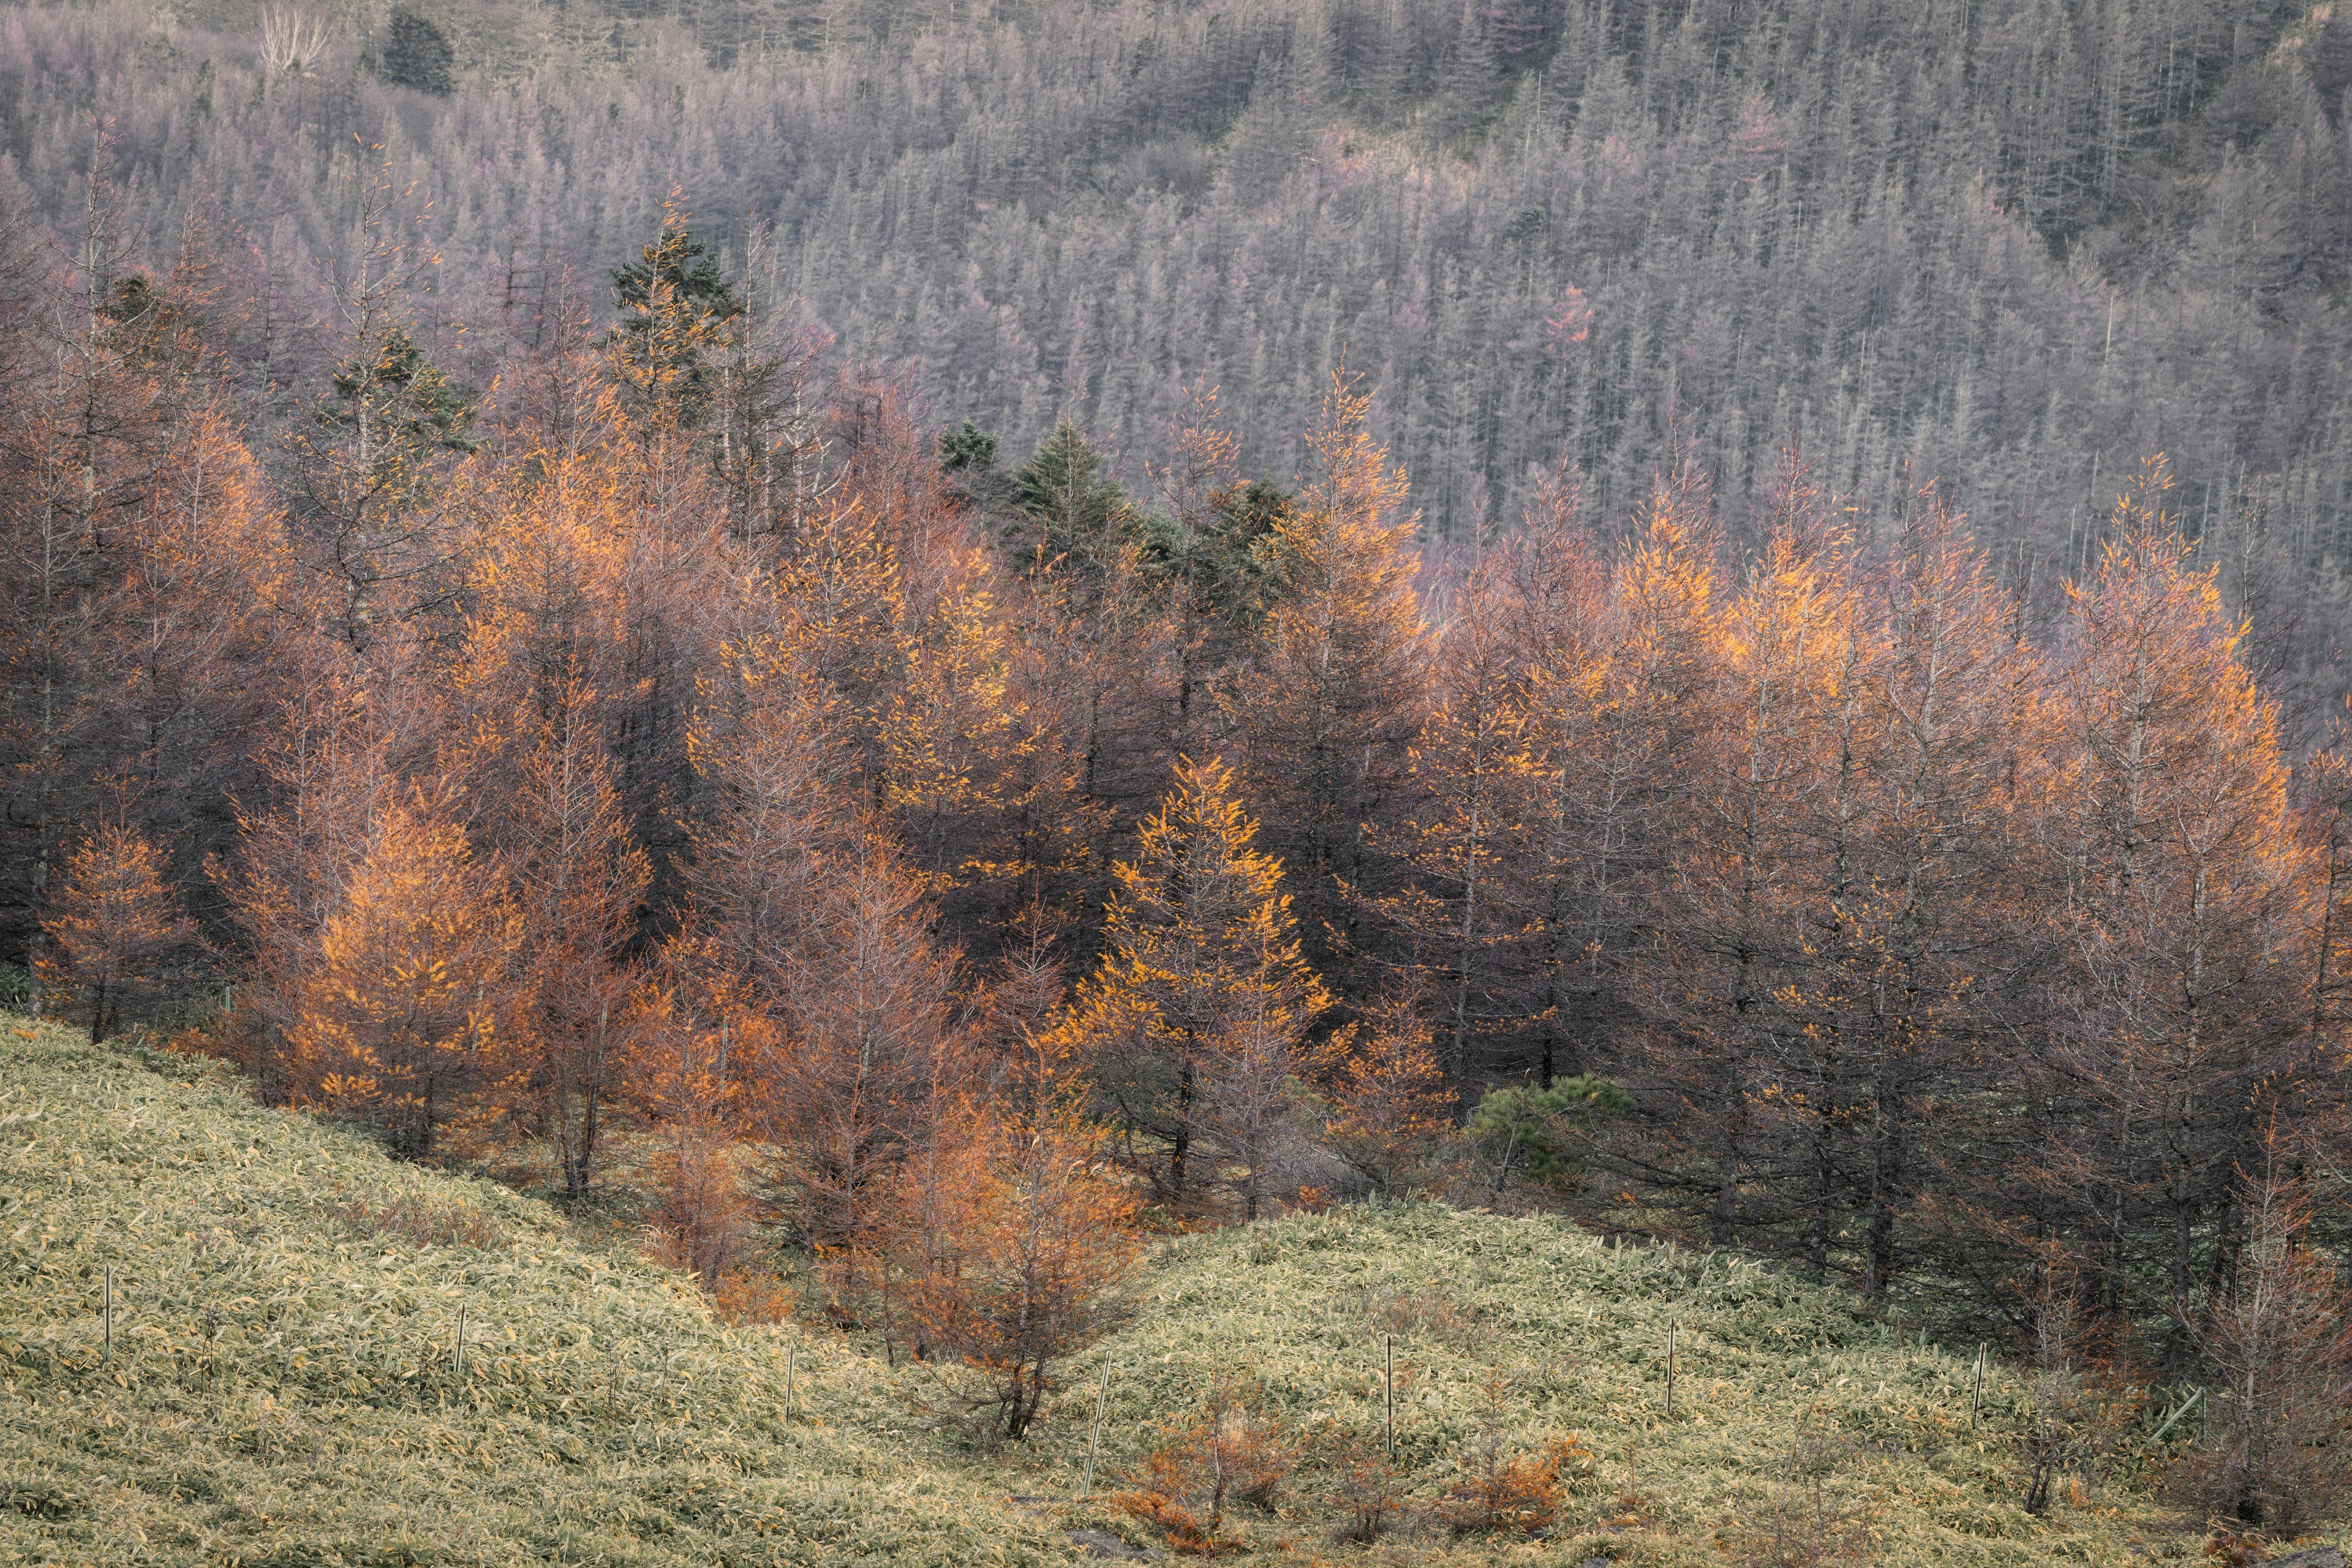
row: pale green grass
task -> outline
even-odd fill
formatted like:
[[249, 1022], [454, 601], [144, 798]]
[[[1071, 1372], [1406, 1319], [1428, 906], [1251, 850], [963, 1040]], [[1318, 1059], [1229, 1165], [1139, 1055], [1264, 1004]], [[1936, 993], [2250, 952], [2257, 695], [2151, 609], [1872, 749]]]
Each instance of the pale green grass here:
[[[1381, 1428], [1385, 1336], [1399, 1320], [1397, 1444], [1412, 1493], [1425, 1503], [1458, 1479], [1482, 1445], [1491, 1371], [1516, 1374], [1501, 1415], [1506, 1450], [1533, 1450], [1573, 1432], [1596, 1457], [1540, 1561], [1719, 1562], [1770, 1508], [1800, 1421], [1843, 1436], [1853, 1450], [1831, 1486], [1874, 1521], [1873, 1560], [1892, 1564], [2111, 1563], [2193, 1558], [2202, 1539], [2137, 1495], [2126, 1463], [2045, 1521], [2024, 1512], [2013, 1438], [2024, 1417], [2024, 1391], [1995, 1364], [1979, 1421], [1969, 1424], [1973, 1350], [1904, 1344], [1850, 1298], [1724, 1255], [1651, 1247], [1615, 1248], [1550, 1218], [1508, 1218], [1414, 1205], [1331, 1212], [1179, 1241], [1154, 1257], [1139, 1323], [1110, 1344], [1112, 1429], [1123, 1457], [1145, 1438], [1156, 1414], [1180, 1407], [1223, 1373], [1241, 1371], [1262, 1385], [1266, 1405], [1301, 1434], [1338, 1428], [1376, 1437]], [[1255, 1542], [1308, 1543], [1333, 1521], [1309, 1465], [1287, 1502], [1248, 1526]], [[1493, 1541], [1456, 1541], [1426, 1527], [1397, 1547], [1409, 1560], [1503, 1555]], [[1612, 1499], [1633, 1489], [1649, 1502], [1646, 1521], [1622, 1525]], [[1677, 1324], [1675, 1412], [1664, 1413], [1668, 1322]]]
[[[1025, 1564], [1064, 1561], [1066, 1544], [1011, 1508], [971, 1469], [927, 1463], [877, 1363], [826, 1339], [716, 1324], [689, 1284], [628, 1258], [579, 1247], [551, 1211], [495, 1186], [397, 1165], [354, 1134], [250, 1105], [224, 1075], [188, 1060], [89, 1050], [65, 1031], [0, 1025], [0, 1562], [312, 1565], [416, 1563]], [[402, 1200], [491, 1245], [424, 1245], [351, 1217]], [[113, 1354], [104, 1355], [103, 1278], [110, 1264], [117, 1279]], [[450, 1355], [461, 1305], [469, 1345], [462, 1377]], [[787, 1345], [793, 1350], [796, 1410], [783, 1408]]]
[[[2022, 1512], [2013, 1443], [2023, 1392], [1997, 1368], [1971, 1428], [1969, 1350], [1902, 1345], [1847, 1298], [1722, 1255], [1609, 1247], [1560, 1223], [1410, 1205], [1306, 1215], [1163, 1245], [1140, 1279], [1132, 1323], [1079, 1362], [1034, 1442], [999, 1457], [974, 1453], [918, 1408], [933, 1388], [925, 1373], [818, 1331], [725, 1328], [679, 1278], [581, 1240], [551, 1209], [491, 1184], [394, 1164], [355, 1133], [252, 1106], [222, 1070], [181, 1058], [89, 1049], [68, 1032], [0, 1021], [0, 1562], [251, 1564], [1024, 1564], [1066, 1561], [1066, 1529], [1092, 1525], [1150, 1542], [1108, 1500], [1142, 1449], [1221, 1377], [1244, 1376], [1300, 1443], [1304, 1461], [1270, 1511], [1238, 1514], [1254, 1558], [1273, 1561], [1720, 1564], [1774, 1496], [1801, 1419], [1853, 1444], [1834, 1488], [1874, 1521], [1874, 1561], [1892, 1564], [2115, 1564], [2193, 1558], [2199, 1541], [2140, 1495], [2128, 1465], [2046, 1521]], [[1596, 1457], [1549, 1538], [1527, 1543], [1452, 1536], [1425, 1515], [1480, 1446], [1483, 1382], [1497, 1367], [1516, 1376], [1501, 1412], [1507, 1449], [1575, 1432]], [[1333, 1431], [1380, 1432], [1384, 1335], [1397, 1331], [1397, 1438], [1409, 1498], [1425, 1516], [1369, 1548], [1338, 1542], [1317, 1447]], [[1077, 1489], [1097, 1372], [1112, 1370], [1097, 1497], [1055, 1503]], [[1676, 1411], [1664, 1413], [1667, 1322], [1678, 1323]], [[115, 1350], [104, 1358], [101, 1281], [116, 1270]], [[1626, 1524], [1612, 1500], [1633, 1486], [1649, 1501], [1647, 1517]], [[469, 1352], [462, 1378], [449, 1353], [462, 1305]]]

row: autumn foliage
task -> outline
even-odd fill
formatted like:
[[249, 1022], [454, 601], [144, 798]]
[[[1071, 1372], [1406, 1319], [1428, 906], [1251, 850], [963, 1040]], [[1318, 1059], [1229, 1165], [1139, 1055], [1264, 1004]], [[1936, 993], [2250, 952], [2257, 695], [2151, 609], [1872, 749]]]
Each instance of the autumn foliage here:
[[[603, 308], [581, 279], [461, 339], [425, 316], [411, 198], [360, 168], [361, 251], [286, 397], [241, 359], [276, 297], [196, 226], [172, 272], [137, 274], [102, 190], [67, 267], [15, 226], [0, 236], [0, 336], [15, 393], [0, 415], [0, 954], [103, 1037], [199, 963], [237, 1000], [215, 1035], [271, 1099], [354, 1121], [420, 1161], [495, 1156], [584, 1206], [626, 1174], [656, 1251], [718, 1289], [777, 1247], [814, 1261], [802, 1305], [876, 1333], [934, 1373], [940, 1405], [1007, 1439], [1049, 1415], [1060, 1362], [1117, 1320], [1141, 1226], [1244, 1222], [1340, 1195], [1448, 1188], [1507, 1122], [1484, 1201], [1540, 1203], [1772, 1255], [1878, 1300], [1930, 1273], [1988, 1334], [2028, 1321], [2054, 1248], [2096, 1333], [2173, 1379], [2244, 1358], [2243, 1290], [2308, 1257], [2272, 1232], [2248, 1172], [2323, 1150], [2345, 1131], [2352, 763], [2267, 687], [2242, 585], [2187, 536], [2152, 459], [2065, 570], [1988, 555], [1948, 489], [1841, 497], [1793, 450], [1722, 495], [1694, 458], [1669, 464], [1630, 513], [1592, 516], [1572, 466], [1518, 479], [1475, 538], [1428, 539], [1350, 375], [1299, 416], [1304, 473], [1244, 480], [1210, 387], [1196, 388], [1144, 500], [1071, 424], [1024, 461], [824, 354], [822, 334], [723, 265], [676, 203]], [[1171, 1535], [1210, 1548], [1243, 1477], [1281, 1446], [1231, 1401], [1138, 1484]], [[1543, 1512], [1548, 1458], [1500, 1456], [1460, 1507], [1503, 1530]], [[1512, 1118], [1559, 1098], [1538, 1172]]]

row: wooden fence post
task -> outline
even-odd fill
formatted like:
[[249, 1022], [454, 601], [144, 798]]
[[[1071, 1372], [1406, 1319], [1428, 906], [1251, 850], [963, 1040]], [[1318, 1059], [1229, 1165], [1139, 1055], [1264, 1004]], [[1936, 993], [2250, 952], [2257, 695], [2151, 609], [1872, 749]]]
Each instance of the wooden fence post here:
[[1108, 1388], [1110, 1373], [1109, 1361], [1106, 1358], [1100, 1373], [1090, 1431], [1081, 1493], [1081, 1497], [1090, 1497], [1097, 1458], [1099, 1434], [1107, 1412]]
[[1393, 1421], [1394, 1414], [1393, 1384], [1394, 1361], [1393, 1349], [1393, 1333], [1386, 1335], [1386, 1365], [1384, 1389], [1384, 1455], [1393, 1458]]
[[1667, 1339], [1666, 1397], [1665, 1413], [1670, 1418], [1674, 1413], [1678, 1331], [1678, 1321], [1670, 1317]]

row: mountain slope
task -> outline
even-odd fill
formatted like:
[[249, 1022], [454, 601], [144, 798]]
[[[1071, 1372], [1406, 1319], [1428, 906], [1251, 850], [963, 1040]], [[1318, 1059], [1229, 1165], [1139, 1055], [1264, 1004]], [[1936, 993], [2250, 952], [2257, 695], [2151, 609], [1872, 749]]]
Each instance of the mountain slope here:
[[[1366, 0], [797, 6], [771, 21], [719, 3], [620, 7], [678, 20], [612, 26], [613, 11], [479, 0], [437, 7], [458, 39], [460, 90], [445, 100], [389, 86], [361, 68], [361, 25], [308, 77], [265, 79], [247, 7], [201, 5], [174, 31], [126, 8], [0, 7], [0, 141], [33, 208], [70, 234], [93, 161], [121, 195], [124, 231], [167, 258], [192, 212], [244, 231], [273, 323], [307, 306], [348, 236], [348, 153], [377, 146], [445, 261], [415, 310], [485, 384], [560, 300], [604, 307], [603, 271], [646, 242], [672, 190], [758, 294], [833, 332], [840, 359], [911, 381], [942, 424], [971, 415], [1023, 455], [1066, 414], [1089, 429], [1139, 486], [1196, 381], [1222, 385], [1247, 469], [1288, 479], [1328, 371], [1341, 354], [1379, 388], [1372, 426], [1409, 469], [1432, 536], [1460, 542], [1482, 521], [1515, 520], [1536, 468], [1573, 458], [1604, 529], [1643, 501], [1654, 472], [1691, 456], [1744, 527], [1790, 440], [1879, 528], [1900, 528], [1906, 497], [1932, 477], [1951, 489], [2016, 579], [2045, 594], [2095, 558], [2113, 489], [2151, 452], [2167, 452], [2192, 528], [2262, 534], [2303, 625], [2293, 661], [2326, 662], [2347, 612], [2352, 247], [2352, 12], [2264, 0], [1810, 0], [1769, 6], [1532, 0], [1460, 5]], [[312, 384], [332, 355], [315, 343], [256, 346], [269, 376]]]
[[[0, 1020], [0, 1563], [456, 1565], [485, 1563], [1026, 1564], [1063, 1561], [1073, 1528], [1156, 1541], [1105, 1495], [1154, 1445], [1197, 1424], [1202, 1400], [1222, 1384], [1241, 1392], [1298, 1458], [1265, 1509], [1237, 1507], [1228, 1523], [1247, 1553], [1295, 1561], [1758, 1563], [1776, 1510], [1791, 1510], [1791, 1454], [1800, 1447], [1858, 1550], [1884, 1563], [2116, 1563], [2193, 1559], [2197, 1535], [2163, 1527], [2133, 1482], [2146, 1443], [2125, 1442], [2102, 1487], [2066, 1488], [2046, 1521], [2020, 1507], [2024, 1388], [1995, 1368], [1973, 1426], [1969, 1353], [1904, 1342], [1847, 1298], [1719, 1254], [1612, 1247], [1560, 1224], [1415, 1206], [1337, 1210], [1169, 1242], [1139, 1281], [1134, 1321], [1076, 1367], [1035, 1443], [992, 1459], [958, 1449], [919, 1408], [929, 1379], [826, 1336], [719, 1325], [680, 1277], [580, 1245], [550, 1209], [489, 1184], [394, 1163], [355, 1134], [249, 1104], [218, 1068], [181, 1058], [89, 1048], [62, 1029]], [[1539, 1540], [1456, 1532], [1444, 1521], [1487, 1460], [1533, 1455], [1570, 1440], [1559, 1516]], [[1338, 1447], [1379, 1445], [1390, 1338], [1396, 1350], [1397, 1527], [1367, 1548], [1339, 1542]], [[1073, 1501], [1099, 1373], [1110, 1369], [1097, 1496]], [[108, 1266], [117, 1292], [110, 1362], [101, 1300]], [[1676, 1335], [1675, 1410], [1664, 1409], [1668, 1324]], [[462, 1307], [467, 1351], [462, 1375], [450, 1354]]]
[[[394, 1164], [354, 1135], [247, 1103], [214, 1070], [163, 1058], [168, 1073], [8, 1019], [0, 1077], [0, 1394], [1, 1562], [457, 1564], [501, 1563], [1032, 1564], [1062, 1560], [1061, 1545], [960, 1477], [891, 1452], [878, 1437], [896, 1415], [877, 1366], [837, 1344], [719, 1325], [682, 1278], [576, 1246], [549, 1210], [489, 1185]], [[117, 1289], [112, 1361], [104, 1360], [103, 1279], [110, 1264]], [[461, 1307], [468, 1348], [462, 1375], [450, 1354]], [[799, 1408], [784, 1409], [788, 1344]]]

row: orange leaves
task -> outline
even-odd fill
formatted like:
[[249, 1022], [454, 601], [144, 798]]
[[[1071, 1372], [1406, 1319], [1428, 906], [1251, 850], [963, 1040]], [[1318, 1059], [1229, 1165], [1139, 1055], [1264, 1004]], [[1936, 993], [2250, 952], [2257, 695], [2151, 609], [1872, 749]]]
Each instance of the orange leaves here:
[[449, 1131], [478, 1135], [488, 1110], [474, 1097], [508, 1069], [499, 1016], [507, 1003], [506, 974], [523, 928], [504, 889], [477, 864], [464, 835], [437, 801], [420, 795], [384, 807], [337, 910], [320, 928], [316, 965], [296, 982], [288, 1026], [299, 1099], [319, 1101], [377, 1123], [396, 1150], [419, 1158], [436, 1153]]
[[1161, 1530], [1175, 1551], [1191, 1555], [1218, 1555], [1240, 1550], [1243, 1543], [1224, 1528], [1229, 1510], [1236, 1504], [1269, 1507], [1297, 1459], [1296, 1443], [1276, 1420], [1259, 1412], [1247, 1386], [1230, 1379], [1216, 1384], [1203, 1401], [1198, 1419], [1176, 1426], [1170, 1439], [1146, 1454], [1139, 1476], [1115, 1500], [1124, 1511]]
[[163, 979], [166, 964], [195, 946], [196, 933], [167, 880], [165, 859], [147, 836], [118, 822], [99, 827], [71, 851], [40, 925], [47, 944], [36, 960], [40, 982], [60, 1010], [80, 1015], [94, 1044], [118, 1030], [149, 991]]
[[1303, 958], [1278, 862], [1253, 847], [1256, 826], [1236, 800], [1233, 773], [1220, 762], [1182, 759], [1161, 806], [1140, 826], [1136, 858], [1113, 868], [1118, 888], [1104, 915], [1105, 958], [1080, 993], [1077, 1016], [1105, 1087], [1129, 1125], [1166, 1144], [1166, 1159], [1147, 1162], [1157, 1183], [1181, 1201], [1193, 1178], [1193, 1142], [1205, 1134], [1213, 1149], [1239, 1162], [1246, 1210], [1255, 1215], [1290, 1115], [1287, 1079], [1309, 1065], [1302, 1047], [1308, 1028], [1330, 1005], [1329, 994]]
[[1539, 1455], [1514, 1454], [1497, 1458], [1491, 1466], [1448, 1489], [1445, 1518], [1457, 1530], [1472, 1532], [1502, 1531], [1533, 1535], [1548, 1528], [1556, 1520], [1562, 1500], [1560, 1479], [1563, 1470], [1590, 1464], [1590, 1456], [1574, 1438], [1557, 1439]]
[[1355, 1035], [1325, 1090], [1332, 1110], [1323, 1131], [1332, 1150], [1386, 1194], [1411, 1184], [1451, 1126], [1456, 1099], [1431, 1047], [1431, 1031], [1405, 1001], [1393, 1001]]
[[1085, 1089], [1066, 1030], [1022, 1028], [996, 1065], [988, 1093], [950, 1085], [934, 1098], [916, 1145], [895, 1175], [886, 1226], [887, 1277], [882, 1292], [962, 1414], [978, 1418], [994, 1437], [1017, 1440], [1028, 1430], [1053, 1388], [1054, 1363], [1108, 1331], [1122, 1314], [1124, 1289], [1142, 1254], [1132, 1226], [1136, 1197], [1108, 1160], [1102, 1133], [1084, 1115]]

